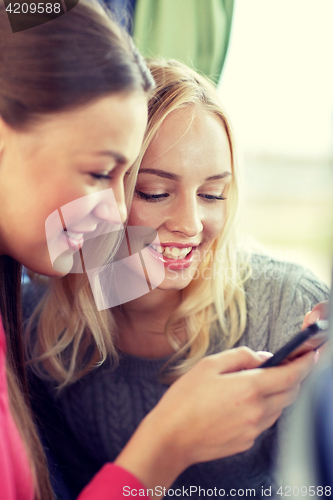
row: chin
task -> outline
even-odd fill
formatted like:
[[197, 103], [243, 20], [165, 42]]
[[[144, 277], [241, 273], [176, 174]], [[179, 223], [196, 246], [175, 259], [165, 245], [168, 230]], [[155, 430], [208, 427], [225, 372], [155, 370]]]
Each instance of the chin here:
[[72, 252], [68, 252], [68, 254], [65, 253], [60, 256], [53, 262], [52, 269], [52, 276], [63, 276], [68, 274], [72, 271], [73, 272], [74, 259], [73, 254]]
[[66, 256], [62, 256], [55, 261], [53, 265], [52, 265], [48, 256], [45, 257], [42, 262], [40, 260], [38, 263], [34, 262], [26, 262], [22, 264], [32, 271], [39, 274], [50, 277], [62, 277], [66, 275], [72, 271], [73, 265], [73, 255], [68, 255]]
[[159, 287], [160, 288], [171, 290], [181, 290], [187, 287], [196, 277], [198, 272], [196, 267], [192, 267], [178, 271], [170, 269], [165, 269], [166, 273], [166, 277]]
[[190, 279], [185, 281], [185, 280], [178, 279], [180, 280], [168, 280], [164, 280], [159, 286], [155, 287], [160, 290], [182, 290], [186, 288], [189, 284], [191, 281]]

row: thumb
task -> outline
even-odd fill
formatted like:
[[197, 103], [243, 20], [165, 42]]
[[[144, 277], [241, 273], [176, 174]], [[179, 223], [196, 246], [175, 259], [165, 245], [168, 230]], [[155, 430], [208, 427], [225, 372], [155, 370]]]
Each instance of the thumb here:
[[262, 364], [267, 358], [268, 353], [263, 356], [263, 353], [256, 353], [250, 349], [246, 347], [238, 347], [223, 352], [218, 354], [212, 355], [211, 358], [214, 358], [214, 368], [217, 369], [219, 374], [226, 373], [230, 373], [239, 371], [244, 370], [256, 368]]
[[329, 314], [328, 301], [324, 301], [320, 303], [319, 303], [310, 311], [305, 315], [302, 327], [302, 330], [306, 328], [320, 319], [324, 319], [328, 317]]

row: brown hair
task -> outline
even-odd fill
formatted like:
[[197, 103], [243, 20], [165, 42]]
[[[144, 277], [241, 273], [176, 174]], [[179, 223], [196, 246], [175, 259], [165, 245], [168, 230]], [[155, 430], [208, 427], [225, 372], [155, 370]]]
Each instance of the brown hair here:
[[[13, 34], [4, 7], [0, 0], [0, 117], [11, 127], [17, 130], [27, 128], [45, 114], [65, 111], [82, 105], [109, 94], [139, 91], [149, 93], [155, 84], [143, 60], [130, 39], [95, 0], [81, 0], [77, 6], [64, 15], [48, 23]], [[49, 482], [45, 459], [30, 413], [22, 344], [22, 326], [20, 292], [21, 274], [21, 265], [9, 256], [0, 256], [0, 310], [7, 338], [8, 351], [7, 364], [10, 403], [13, 415], [27, 450], [35, 483], [36, 499], [49, 500], [53, 498], [52, 490]]]

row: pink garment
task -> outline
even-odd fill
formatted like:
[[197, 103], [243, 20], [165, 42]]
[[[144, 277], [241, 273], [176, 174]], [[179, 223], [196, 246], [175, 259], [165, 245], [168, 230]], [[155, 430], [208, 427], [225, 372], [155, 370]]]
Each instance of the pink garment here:
[[2, 322], [0, 316], [0, 497], [6, 500], [33, 500], [34, 494], [33, 480], [25, 448], [17, 428], [10, 411], [9, 404], [6, 370], [6, 340]]
[[[6, 340], [1, 318], [0, 316], [0, 498], [6, 500], [34, 500], [33, 480], [25, 448], [10, 411], [9, 404], [6, 370]], [[122, 500], [136, 496], [143, 498], [149, 498], [144, 487], [138, 479], [126, 470], [116, 465], [108, 463], [99, 471], [81, 493], [78, 500]]]
[[119, 466], [111, 463], [106, 463], [101, 469], [93, 478], [80, 494], [77, 500], [124, 500], [127, 498], [144, 498], [148, 499], [151, 497], [147, 494], [147, 490], [138, 479], [129, 472]]

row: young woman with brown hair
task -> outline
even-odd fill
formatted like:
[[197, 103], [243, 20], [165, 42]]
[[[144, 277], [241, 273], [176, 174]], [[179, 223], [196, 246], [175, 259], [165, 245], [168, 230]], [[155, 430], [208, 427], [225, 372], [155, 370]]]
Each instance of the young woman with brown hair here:
[[[21, 268], [22, 264], [40, 273], [53, 276], [60, 275], [51, 264], [45, 234], [45, 222], [48, 216], [65, 204], [108, 188], [112, 189], [122, 219], [126, 217], [123, 182], [125, 174], [134, 162], [139, 152], [147, 120], [147, 100], [154, 84], [145, 64], [131, 42], [97, 3], [82, 0], [76, 7], [66, 14], [48, 23], [13, 34], [2, 0], [0, 6], [0, 252], [0, 465], [1, 497], [7, 500], [48, 500], [53, 498], [43, 453], [30, 413], [22, 344], [22, 327], [20, 298]], [[74, 220], [68, 241], [74, 240], [64, 257], [64, 269], [71, 270], [76, 239], [100, 222], [108, 221], [112, 215], [97, 201], [87, 212]], [[93, 486], [94, 494], [86, 498], [98, 498], [98, 487], [106, 487], [101, 475]], [[64, 231], [54, 236], [55, 240], [64, 241]]]

